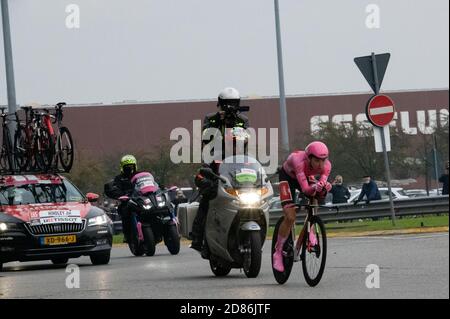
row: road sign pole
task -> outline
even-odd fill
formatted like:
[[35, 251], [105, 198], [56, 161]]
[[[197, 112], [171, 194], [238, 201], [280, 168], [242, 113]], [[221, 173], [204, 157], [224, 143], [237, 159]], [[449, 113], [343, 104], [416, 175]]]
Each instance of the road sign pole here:
[[437, 150], [437, 143], [436, 136], [437, 135], [433, 134], [433, 152], [434, 162], [435, 174], [437, 194], [438, 195], [440, 194], [439, 189], [439, 176], [438, 169]]
[[[391, 188], [391, 178], [389, 162], [388, 154], [386, 148], [386, 141], [383, 128], [379, 127], [374, 127], [374, 129], [380, 130], [384, 159], [386, 172], [386, 176], [388, 185], [388, 191], [390, 203], [390, 207], [393, 227], [396, 225], [395, 220], [396, 219], [393, 198]], [[372, 53], [372, 65], [374, 77], [375, 89], [375, 94], [378, 95], [380, 90], [376, 60], [376, 57], [374, 53]]]
[[[13, 61], [10, 27], [8, 5], [8, 0], [1, 0], [2, 22], [3, 32], [4, 46], [5, 64], [6, 78], [7, 90], [8, 108], [8, 112], [12, 113], [16, 112], [16, 97], [14, 76]], [[10, 120], [8, 127], [10, 131], [10, 135], [11, 139], [13, 139], [15, 130], [15, 122]], [[13, 140], [11, 141], [11, 145], [13, 145]], [[13, 161], [13, 165], [15, 165], [15, 161]]]
[[279, 83], [280, 101], [280, 111], [282, 139], [282, 146], [283, 156], [287, 156], [290, 150], [289, 143], [289, 139], [287, 113], [285, 91], [284, 77], [283, 60], [282, 46], [281, 35], [280, 18], [279, 11], [279, 0], [274, 0], [275, 11], [276, 33], [277, 44], [278, 64]]

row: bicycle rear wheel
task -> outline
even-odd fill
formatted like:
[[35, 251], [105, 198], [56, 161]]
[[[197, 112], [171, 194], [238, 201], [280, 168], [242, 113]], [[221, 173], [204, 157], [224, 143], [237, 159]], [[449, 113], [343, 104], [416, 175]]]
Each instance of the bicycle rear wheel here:
[[74, 159], [74, 150], [72, 137], [70, 131], [65, 127], [61, 127], [59, 132], [60, 134], [57, 147], [59, 155], [59, 159], [62, 167], [68, 173], [72, 167]]
[[8, 128], [4, 127], [3, 130], [3, 134], [2, 145], [0, 153], [0, 165], [1, 169], [12, 172], [14, 167], [13, 168], [12, 151], [11, 145], [10, 134]]
[[314, 287], [319, 283], [323, 275], [326, 263], [327, 249], [327, 240], [325, 227], [320, 217], [316, 216], [312, 216], [310, 220], [310, 229], [314, 233], [310, 235], [310, 230], [305, 231], [301, 255], [303, 272], [305, 279], [309, 286]]
[[30, 146], [27, 139], [27, 135], [24, 127], [21, 125], [17, 127], [14, 138], [14, 158], [17, 168], [21, 171], [27, 170], [31, 160], [29, 156], [30, 150]]
[[294, 261], [294, 246], [292, 232], [286, 241], [283, 248], [283, 256], [285, 272], [279, 272], [273, 268], [273, 255], [275, 251], [275, 248], [278, 236], [279, 228], [284, 219], [284, 216], [279, 219], [276, 225], [274, 230], [272, 242], [272, 253], [271, 257], [272, 263], [272, 268], [275, 279], [280, 285], [286, 283], [290, 276], [292, 269]]
[[55, 150], [55, 145], [53, 137], [49, 132], [47, 128], [40, 128], [40, 136], [36, 140], [35, 156], [37, 165], [40, 170], [47, 171], [50, 169], [53, 161]]

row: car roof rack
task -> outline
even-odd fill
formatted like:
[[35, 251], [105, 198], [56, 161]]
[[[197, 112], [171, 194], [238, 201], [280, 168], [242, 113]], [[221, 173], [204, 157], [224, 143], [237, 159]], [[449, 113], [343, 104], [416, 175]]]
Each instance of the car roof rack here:
[[7, 175], [29, 175], [48, 174], [54, 174], [69, 173], [65, 171], [66, 170], [51, 168], [53, 169], [45, 170], [23, 170], [25, 171], [18, 170], [0, 169], [0, 176]]

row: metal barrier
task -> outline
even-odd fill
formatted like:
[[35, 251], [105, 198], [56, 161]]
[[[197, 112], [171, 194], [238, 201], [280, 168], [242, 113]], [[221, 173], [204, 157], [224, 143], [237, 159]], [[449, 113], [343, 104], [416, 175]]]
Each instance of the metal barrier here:
[[[391, 216], [389, 201], [384, 200], [380, 201], [374, 201], [369, 204], [362, 203], [357, 205], [349, 204], [340, 204], [335, 206], [339, 207], [339, 210], [334, 209], [320, 208], [318, 214], [324, 222], [328, 222], [345, 221], [372, 218], [382, 218]], [[424, 215], [444, 213], [449, 213], [449, 195], [442, 196], [415, 198], [394, 200], [395, 215], [399, 217], [403, 216]], [[270, 211], [270, 226], [275, 226], [276, 223], [283, 214], [282, 208]], [[302, 223], [306, 215], [305, 212], [300, 212], [297, 216], [297, 222]]]
[[[371, 219], [391, 217], [390, 206], [389, 201], [385, 200], [371, 202], [369, 205], [363, 203], [355, 205], [351, 204], [345, 204], [333, 205], [339, 207], [339, 211], [331, 208], [320, 208], [318, 214], [324, 222], [329, 222], [346, 221], [362, 219]], [[444, 196], [426, 197], [394, 200], [395, 213], [397, 217], [403, 216], [424, 215], [449, 213], [449, 195]], [[280, 217], [283, 215], [282, 209], [270, 210], [270, 226], [275, 226]], [[117, 233], [122, 233], [121, 221], [114, 221], [114, 227]], [[302, 224], [306, 216], [304, 211], [297, 214], [297, 222]]]

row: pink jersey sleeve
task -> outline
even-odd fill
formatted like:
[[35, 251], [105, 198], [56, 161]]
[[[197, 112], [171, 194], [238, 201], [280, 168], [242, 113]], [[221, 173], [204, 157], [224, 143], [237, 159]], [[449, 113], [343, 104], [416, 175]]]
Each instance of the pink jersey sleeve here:
[[294, 168], [296, 178], [303, 192], [307, 194], [311, 194], [313, 191], [312, 187], [309, 185], [307, 177], [305, 173], [306, 168], [305, 165], [307, 165], [307, 158], [305, 153], [303, 152], [298, 152], [300, 153], [296, 156], [292, 158], [292, 164]]
[[328, 180], [329, 176], [331, 172], [332, 165], [330, 161], [328, 160], [326, 160], [323, 171], [322, 172], [319, 181], [326, 183]]

